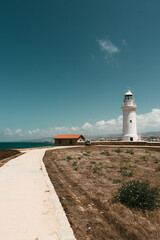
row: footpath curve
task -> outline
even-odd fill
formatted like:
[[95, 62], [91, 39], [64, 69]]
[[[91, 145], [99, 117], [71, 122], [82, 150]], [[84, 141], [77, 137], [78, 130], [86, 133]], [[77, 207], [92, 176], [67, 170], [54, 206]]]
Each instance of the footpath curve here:
[[[26, 150], [26, 153], [8, 162], [0, 168], [0, 240], [71, 240], [76, 240], [67, 218], [57, 195], [46, 171], [43, 161], [43, 157], [47, 149], [36, 149], [32, 150]], [[56, 147], [52, 148], [56, 150]]]

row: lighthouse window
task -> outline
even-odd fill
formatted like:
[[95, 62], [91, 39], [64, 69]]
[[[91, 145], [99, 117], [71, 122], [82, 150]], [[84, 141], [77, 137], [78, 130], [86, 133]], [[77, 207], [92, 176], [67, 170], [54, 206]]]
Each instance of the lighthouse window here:
[[133, 98], [133, 96], [131, 95], [127, 95], [126, 97], [125, 95], [125, 100], [132, 100]]
[[132, 120], [130, 120], [130, 123], [132, 123]]

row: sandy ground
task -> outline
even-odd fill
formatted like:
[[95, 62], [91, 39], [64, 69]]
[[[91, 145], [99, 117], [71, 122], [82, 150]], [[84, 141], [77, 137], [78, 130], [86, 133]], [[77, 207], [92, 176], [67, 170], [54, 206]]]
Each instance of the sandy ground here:
[[48, 236], [53, 236], [58, 226], [57, 219], [54, 213], [54, 207], [50, 200], [49, 191], [42, 172], [41, 165], [41, 160], [46, 150], [46, 149], [37, 149], [35, 150], [29, 150], [24, 154], [10, 161], [2, 167], [0, 169], [0, 229], [0, 240], [30, 240], [49, 239]]

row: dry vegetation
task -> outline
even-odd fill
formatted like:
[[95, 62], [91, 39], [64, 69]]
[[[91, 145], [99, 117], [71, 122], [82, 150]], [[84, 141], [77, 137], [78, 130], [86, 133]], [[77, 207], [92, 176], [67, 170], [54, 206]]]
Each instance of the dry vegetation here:
[[136, 209], [130, 209], [115, 201], [113, 197], [116, 193], [121, 184], [135, 179], [140, 180], [148, 180], [151, 184], [151, 185], [160, 187], [160, 152], [156, 151], [156, 149], [131, 148], [127, 147], [125, 148], [98, 146], [92, 146], [88, 147], [82, 147], [66, 149], [53, 150], [47, 151], [44, 160], [47, 170], [55, 188], [76, 236], [77, 240], [107, 240], [111, 239], [122, 240], [160, 240], [160, 210], [148, 211], [144, 212]]
[[13, 158], [19, 156], [21, 154], [18, 150], [14, 150], [8, 149], [10, 150], [0, 150], [0, 168], [2, 166], [7, 162]]

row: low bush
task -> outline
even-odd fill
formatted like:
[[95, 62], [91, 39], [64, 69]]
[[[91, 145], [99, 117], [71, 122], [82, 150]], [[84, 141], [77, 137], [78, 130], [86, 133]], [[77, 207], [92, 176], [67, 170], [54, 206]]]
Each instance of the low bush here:
[[72, 166], [77, 166], [78, 162], [76, 161], [75, 160], [72, 164]]
[[118, 149], [113, 150], [117, 153], [119, 153], [124, 152], [122, 150], [118, 148]]
[[159, 163], [159, 159], [156, 158], [154, 162], [155, 164]]
[[134, 154], [134, 151], [132, 150], [127, 150], [126, 153], [133, 154]]
[[126, 206], [132, 208], [138, 208], [144, 210], [153, 210], [160, 207], [160, 203], [159, 198], [160, 196], [158, 187], [153, 187], [147, 182], [140, 182], [139, 180], [135, 180], [133, 181], [129, 181], [128, 183], [124, 184], [118, 189], [119, 191], [117, 196], [116, 197], [117, 200]]
[[67, 160], [72, 160], [72, 157], [68, 156], [67, 155]]
[[83, 153], [83, 156], [90, 156], [90, 154], [86, 152], [87, 153]]
[[115, 179], [111, 182], [114, 184], [121, 183], [123, 181], [119, 179]]
[[100, 153], [100, 154], [109, 156], [110, 155], [108, 150], [106, 150]]

